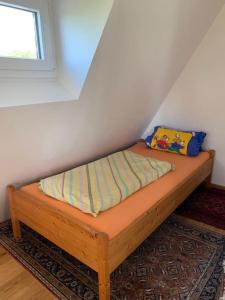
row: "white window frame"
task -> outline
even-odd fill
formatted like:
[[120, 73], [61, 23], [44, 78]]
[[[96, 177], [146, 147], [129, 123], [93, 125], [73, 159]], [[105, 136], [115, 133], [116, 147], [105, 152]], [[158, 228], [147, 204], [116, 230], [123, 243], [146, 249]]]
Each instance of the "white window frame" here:
[[48, 0], [5, 0], [0, 2], [0, 4], [7, 5], [14, 7], [23, 8], [29, 11], [38, 13], [38, 27], [40, 40], [40, 44], [42, 52], [42, 59], [30, 59], [14, 58], [0, 57], [0, 73], [4, 70], [11, 71], [9, 70], [22, 71], [53, 71], [55, 68], [55, 63], [53, 50], [52, 43], [52, 31], [49, 12], [49, 4]]

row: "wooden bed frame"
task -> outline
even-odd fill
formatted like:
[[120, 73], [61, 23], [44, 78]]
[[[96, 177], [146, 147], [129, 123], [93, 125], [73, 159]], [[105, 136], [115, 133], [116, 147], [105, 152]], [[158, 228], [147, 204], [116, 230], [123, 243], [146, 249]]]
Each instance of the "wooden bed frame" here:
[[20, 222], [24, 223], [51, 241], [94, 270], [98, 272], [99, 296], [100, 300], [110, 300], [110, 275], [139, 245], [169, 216], [187, 197], [200, 183], [210, 184], [215, 153], [214, 149], [209, 151], [210, 156], [208, 160], [199, 168], [195, 171], [193, 175], [186, 179], [185, 182], [177, 186], [176, 190], [160, 200], [152, 207], [111, 240], [106, 233], [94, 230], [89, 226], [78, 220], [45, 203], [12, 186], [7, 187], [10, 205], [14, 239], [21, 239], [21, 233]]

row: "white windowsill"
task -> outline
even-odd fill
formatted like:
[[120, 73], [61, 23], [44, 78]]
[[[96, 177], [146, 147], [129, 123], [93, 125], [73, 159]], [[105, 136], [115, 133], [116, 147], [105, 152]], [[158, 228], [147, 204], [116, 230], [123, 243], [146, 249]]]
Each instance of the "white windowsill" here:
[[18, 79], [18, 78], [13, 79], [1, 78], [0, 81], [0, 88], [1, 94], [0, 107], [8, 107], [17, 106], [21, 106], [35, 104], [48, 103], [52, 102], [73, 101], [78, 99], [78, 95], [69, 91], [55, 78], [36, 78], [32, 79], [22, 78]]

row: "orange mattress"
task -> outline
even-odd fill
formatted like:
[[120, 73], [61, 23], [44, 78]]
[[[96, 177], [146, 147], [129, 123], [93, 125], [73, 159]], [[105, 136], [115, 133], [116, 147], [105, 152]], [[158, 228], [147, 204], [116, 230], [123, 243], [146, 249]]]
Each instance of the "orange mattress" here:
[[144, 143], [138, 143], [130, 148], [129, 150], [142, 155], [153, 157], [160, 160], [165, 160], [176, 164], [176, 170], [165, 175], [156, 181], [148, 185], [135, 193], [118, 205], [104, 212], [102, 212], [96, 217], [86, 214], [75, 208], [67, 204], [52, 198], [44, 194], [39, 188], [37, 183], [25, 186], [20, 189], [33, 196], [41, 201], [44, 201], [65, 213], [70, 215], [90, 226], [96, 230], [107, 233], [110, 239], [114, 238], [118, 234], [136, 219], [144, 213], [163, 197], [172, 192], [194, 172], [206, 161], [209, 159], [209, 152], [201, 152], [198, 157], [189, 157], [155, 150], [151, 150], [145, 147]]

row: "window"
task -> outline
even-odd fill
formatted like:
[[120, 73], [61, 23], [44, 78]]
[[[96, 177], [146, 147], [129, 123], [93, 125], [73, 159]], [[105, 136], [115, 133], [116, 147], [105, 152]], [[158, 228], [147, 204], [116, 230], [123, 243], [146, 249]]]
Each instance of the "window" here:
[[53, 4], [54, 0], [0, 0], [0, 107], [16, 106], [55, 101], [61, 97], [69, 97], [57, 80], [57, 72], [55, 56], [54, 39], [54, 8]]
[[28, 78], [35, 77], [44, 78], [48, 77], [51, 78], [55, 76], [55, 60], [53, 44], [52, 11], [52, 4], [50, 0], [8, 0], [2, 1], [0, 0], [0, 80], [3, 78]]
[[34, 11], [13, 6], [6, 5], [0, 3], [0, 56], [3, 57], [13, 58], [30, 59], [42, 59], [43, 55], [41, 45], [41, 40], [40, 31], [41, 33], [39, 18], [39, 12]]

